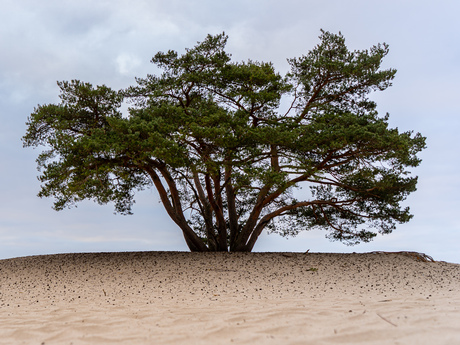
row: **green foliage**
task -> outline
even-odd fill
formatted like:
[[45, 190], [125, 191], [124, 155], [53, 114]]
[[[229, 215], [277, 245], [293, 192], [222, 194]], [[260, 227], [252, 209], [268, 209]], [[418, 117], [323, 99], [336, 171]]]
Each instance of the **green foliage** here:
[[[75, 81], [58, 83], [61, 90], [61, 104], [39, 105], [27, 120], [28, 130], [23, 139], [25, 146], [45, 146], [37, 160], [43, 185], [39, 197], [54, 197], [57, 211], [85, 199], [92, 199], [101, 204], [114, 202], [117, 212], [130, 213], [136, 191], [151, 186], [155, 187], [167, 212], [180, 228], [191, 250], [219, 250], [250, 251], [264, 228], [285, 235], [296, 235], [299, 231], [317, 228], [329, 229], [329, 238], [351, 244], [372, 240], [377, 233], [390, 233], [397, 224], [411, 220], [409, 209], [400, 207], [408, 194], [416, 190], [417, 177], [411, 177], [408, 169], [421, 163], [416, 154], [425, 147], [425, 137], [388, 127], [388, 114], [381, 118], [368, 94], [390, 87], [396, 70], [380, 70], [382, 59], [389, 53], [386, 43], [363, 51], [348, 51], [342, 35], [322, 31], [319, 44], [304, 56], [288, 60], [292, 70], [284, 77], [278, 74], [271, 63], [252, 61], [234, 63], [224, 49], [228, 38], [223, 34], [209, 37], [181, 55], [174, 51], [157, 53], [151, 61], [163, 70], [162, 75], [135, 79], [138, 84], [122, 91]], [[291, 105], [287, 112], [279, 112], [281, 97], [287, 98]], [[123, 117], [119, 110], [124, 100], [130, 101], [129, 115]], [[311, 192], [295, 192], [301, 186], [307, 186]]]

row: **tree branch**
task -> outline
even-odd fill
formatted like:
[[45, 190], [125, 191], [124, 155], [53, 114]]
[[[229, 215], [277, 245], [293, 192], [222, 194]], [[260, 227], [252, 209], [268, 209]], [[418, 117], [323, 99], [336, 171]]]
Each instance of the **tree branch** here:
[[164, 166], [162, 169], [162, 174], [168, 185], [173, 201], [172, 205], [169, 199], [167, 192], [162, 183], [160, 178], [154, 169], [149, 166], [144, 167], [144, 169], [149, 175], [158, 191], [163, 204], [168, 214], [171, 218], [182, 230], [187, 244], [192, 251], [208, 251], [208, 249], [203, 242], [190, 227], [184, 217], [177, 191], [174, 182], [165, 168]]

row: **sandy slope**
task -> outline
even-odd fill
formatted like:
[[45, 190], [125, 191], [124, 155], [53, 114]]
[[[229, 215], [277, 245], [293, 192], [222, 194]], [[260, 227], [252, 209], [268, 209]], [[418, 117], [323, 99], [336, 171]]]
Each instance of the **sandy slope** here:
[[68, 254], [20, 258], [0, 261], [0, 344], [196, 344], [450, 344], [460, 344], [460, 265], [441, 262], [423, 262], [409, 255], [380, 253], [360, 254], [270, 253], [199, 253], [144, 252], [140, 253]]

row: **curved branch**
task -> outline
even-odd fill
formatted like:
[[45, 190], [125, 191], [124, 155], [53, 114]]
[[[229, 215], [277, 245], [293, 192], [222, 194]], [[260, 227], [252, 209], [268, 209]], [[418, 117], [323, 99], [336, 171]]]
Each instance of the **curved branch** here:
[[168, 214], [171, 218], [182, 230], [187, 244], [192, 251], [208, 251], [207, 247], [188, 224], [184, 216], [178, 194], [174, 182], [169, 174], [164, 167], [160, 170], [168, 185], [173, 201], [172, 205], [168, 197], [168, 194], [160, 178], [153, 167], [148, 166], [143, 168], [150, 176], [160, 196], [160, 198]]

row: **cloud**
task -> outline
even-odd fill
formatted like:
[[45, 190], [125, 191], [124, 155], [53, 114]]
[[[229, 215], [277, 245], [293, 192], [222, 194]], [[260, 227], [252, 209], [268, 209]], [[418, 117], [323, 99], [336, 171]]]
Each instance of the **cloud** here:
[[131, 54], [125, 54], [127, 53], [119, 55], [116, 59], [116, 63], [118, 72], [123, 75], [129, 75], [131, 76], [135, 68], [139, 66], [141, 64], [141, 60], [137, 57]]

